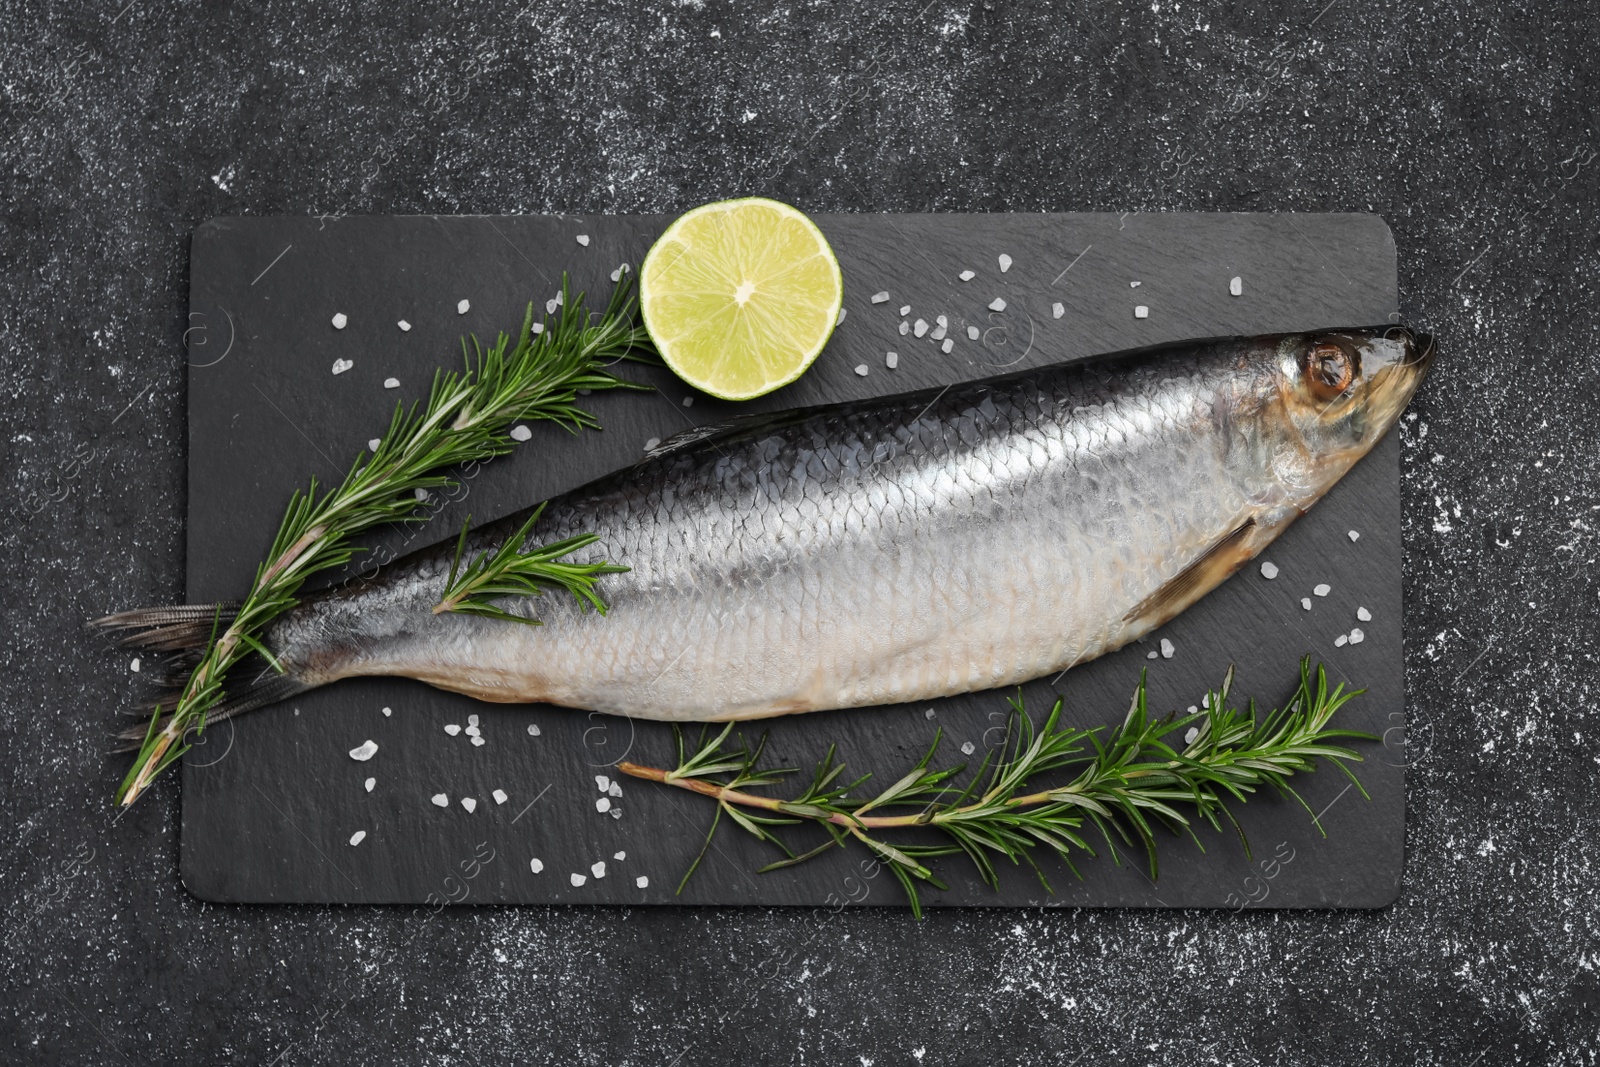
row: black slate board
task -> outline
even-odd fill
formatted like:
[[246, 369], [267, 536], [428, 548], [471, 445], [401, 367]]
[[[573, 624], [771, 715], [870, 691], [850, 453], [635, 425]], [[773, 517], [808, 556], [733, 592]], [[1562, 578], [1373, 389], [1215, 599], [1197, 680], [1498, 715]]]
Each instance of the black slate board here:
[[[596, 778], [618, 759], [667, 760], [668, 728], [558, 708], [487, 706], [401, 679], [342, 683], [216, 728], [185, 758], [181, 862], [186, 887], [214, 902], [895, 904], [899, 887], [842, 852], [775, 876], [753, 874], [772, 854], [726, 828], [682, 896], [672, 892], [712, 813], [702, 801], [627, 779], [616, 818], [596, 812]], [[395, 400], [423, 396], [433, 368], [453, 358], [460, 334], [513, 328], [528, 300], [552, 298], [565, 268], [579, 287], [603, 294], [618, 263], [637, 263], [666, 217], [216, 218], [193, 236], [190, 307], [188, 596], [195, 602], [238, 596], [267, 546], [289, 492], [311, 474], [331, 480], [385, 423]], [[845, 269], [847, 317], [818, 365], [798, 383], [740, 412], [886, 394], [1182, 338], [1383, 323], [1398, 318], [1394, 242], [1380, 218], [1358, 215], [817, 215]], [[1276, 702], [1289, 691], [1292, 663], [1307, 652], [1370, 692], [1348, 708], [1346, 724], [1398, 740], [1403, 723], [1398, 451], [1391, 437], [1267, 554], [1282, 570], [1274, 582], [1250, 568], [1147, 641], [1025, 690], [1035, 711], [1064, 693], [1069, 720], [1086, 726], [1118, 719], [1140, 668], [1149, 667], [1153, 706], [1187, 707], [1234, 662], [1240, 692]], [[1135, 863], [1085, 860], [1083, 882], [1047, 864], [1056, 893], [1047, 896], [1029, 871], [1007, 869], [996, 893], [953, 858], [940, 866], [951, 890], [925, 894], [930, 905], [1380, 907], [1396, 896], [1403, 857], [1403, 769], [1399, 751], [1371, 744], [1361, 775], [1370, 803], [1330, 772], [1297, 783], [1329, 832], [1322, 839], [1297, 804], [1263, 796], [1240, 811], [1258, 856], [1252, 863], [1232, 838], [1202, 831], [1206, 853], [1180, 838], [1165, 842], [1159, 886]], [[379, 557], [452, 535], [469, 510], [480, 523], [634, 461], [645, 440], [723, 418], [733, 407], [695, 396], [663, 371], [641, 371], [662, 393], [591, 398], [607, 430], [575, 439], [545, 427], [517, 454], [483, 468], [417, 535], [374, 539]], [[952, 762], [960, 744], [997, 741], [1006, 694], [989, 692], [927, 704], [817, 714], [770, 722], [772, 759], [805, 766], [833, 741], [854, 767], [898, 774], [942, 724]], [[896, 333], [904, 303], [916, 318], [950, 317], [953, 352]], [[1358, 604], [1373, 612], [1364, 644], [1335, 648], [1334, 638], [1354, 626]], [[481, 715], [485, 746], [443, 731]], [[346, 753], [369, 737], [381, 746], [371, 762], [355, 763]], [[1307, 613], [1298, 601], [1324, 580], [1334, 588]], [[1177, 646], [1173, 659], [1146, 659], [1162, 636]], [[1241, 275], [1244, 295], [1230, 298], [1227, 280]], [[330, 374], [335, 359], [354, 360], [349, 372]], [[898, 370], [884, 368], [885, 351], [899, 351]]]

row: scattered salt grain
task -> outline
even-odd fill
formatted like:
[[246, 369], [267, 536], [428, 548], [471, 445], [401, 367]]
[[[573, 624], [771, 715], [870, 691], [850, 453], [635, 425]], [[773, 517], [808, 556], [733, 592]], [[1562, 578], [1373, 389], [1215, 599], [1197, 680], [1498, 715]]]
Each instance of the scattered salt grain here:
[[682, 407], [692, 407], [694, 403], [694, 396], [685, 396], [682, 401]]
[[391, 377], [384, 380], [383, 387], [386, 389], [392, 389], [399, 388], [400, 384], [401, 384], [399, 378]]
[[998, 256], [999, 269], [1003, 273], [1008, 272], [1014, 260], [1008, 255], [1003, 253]]
[[620, 819], [622, 816], [622, 810], [620, 806], [611, 808], [610, 815], [615, 819]]
[[463, 808], [469, 813], [473, 813], [476, 809], [477, 803], [476, 799], [472, 797], [463, 797], [460, 802]]
[[470, 309], [470, 301], [466, 299], [461, 299], [457, 305], [457, 312], [462, 315], [466, 314]]
[[941, 346], [942, 352], [949, 354], [953, 349], [954, 342], [950, 339], [946, 339]]
[[388, 707], [384, 707], [382, 710], [382, 714], [386, 717], [392, 717], [392, 708]]
[[541, 859], [536, 857], [531, 859], [529, 864], [531, 872], [535, 874], [541, 873], [544, 869], [544, 865]]
[[1159, 653], [1153, 650], [1147, 653], [1147, 659], [1153, 660], [1158, 659]]
[[974, 326], [967, 326], [967, 333], [969, 340], [975, 341], [979, 339], [981, 333], [978, 327]]
[[359, 830], [348, 839], [351, 846], [357, 846], [364, 840], [367, 835], [366, 830]]
[[340, 312], [333, 316], [331, 321], [334, 328], [341, 330], [345, 328], [348, 322], [348, 318], [344, 313]]
[[847, 309], [841, 307], [841, 308], [836, 319], [836, 326], [842, 324], [847, 316]]
[[623, 791], [620, 782], [614, 781], [610, 785], [607, 790], [608, 795], [617, 798], [621, 798]]
[[530, 724], [527, 729], [528, 735], [536, 737], [541, 735], [540, 727], [536, 724]]
[[478, 726], [480, 721], [479, 715], [475, 714], [469, 714], [467, 721], [469, 726], [474, 727]]
[[859, 376], [866, 377], [870, 371], [866, 364], [859, 364], [854, 368], [854, 372]]
[[604, 813], [610, 810], [611, 806], [611, 802], [608, 797], [602, 796], [595, 801], [595, 810], [600, 813]]
[[652, 437], [647, 440], [644, 445], [644, 450], [649, 451], [654, 450], [661, 442], [659, 437]]
[[1363, 622], [1370, 622], [1372, 618], [1370, 611], [1363, 606], [1357, 608], [1356, 614], [1358, 619]]
[[544, 323], [536, 322], [531, 325], [531, 333], [535, 335], [543, 334], [544, 330]]
[[591, 872], [596, 879], [605, 878], [606, 870], [606, 866], [604, 861], [598, 861], [590, 867]]
[[940, 328], [948, 327], [949, 323], [948, 317], [942, 314], [937, 316], [936, 317], [935, 322]]
[[997, 312], [1003, 312], [1007, 307], [1005, 299], [996, 297], [988, 306], [990, 310]]
[[920, 318], [914, 323], [913, 330], [914, 336], [921, 338], [928, 332], [929, 324], [924, 320]]
[[613, 854], [613, 859], [616, 861], [621, 862], [626, 860], [626, 851], [619, 851]]
[[546, 302], [547, 315], [553, 315], [559, 302], [555, 299], [551, 299]]
[[368, 739], [361, 745], [349, 751], [350, 757], [355, 760], [364, 762], [370, 759], [376, 752], [378, 748], [377, 744], [373, 741]]
[[611, 272], [610, 279], [614, 282], [618, 282], [623, 271], [627, 269], [627, 265], [623, 264]]
[[1052, 303], [1052, 318], [1059, 319], [1063, 317], [1065, 311], [1063, 303], [1059, 302]]
[[587, 878], [583, 874], [573, 873], [570, 876], [570, 883], [574, 888], [581, 887], [586, 884]]
[[448, 806], [449, 802], [448, 796], [444, 793], [440, 793], [431, 797], [431, 801], [434, 805], [442, 808]]
[[1142, 285], [1142, 281], [1130, 281], [1130, 288], [1137, 288]]
[[1355, 530], [1350, 530], [1347, 535], [1352, 543], [1359, 540], [1360, 536], [1359, 532]]
[[905, 317], [909, 315], [912, 309], [910, 305], [905, 305], [900, 307], [898, 313], [901, 317]]
[[971, 755], [975, 750], [975, 746], [971, 741], [966, 741], [961, 746], [962, 753], [966, 755]]
[[635, 881], [636, 887], [642, 889], [647, 888], [649, 884], [649, 880], [647, 876], [642, 875], [637, 877]]
[[1349, 641], [1352, 645], [1362, 643], [1365, 638], [1364, 631], [1359, 628], [1354, 628], [1349, 634]]
[[898, 333], [903, 336], [907, 334], [910, 328], [907, 322], [903, 321], [898, 324]]
[[497, 789], [493, 790], [492, 795], [497, 805], [502, 805], [507, 802], [508, 796], [503, 789]]
[[581, 246], [587, 247], [590, 242], [590, 237], [586, 234], [580, 234], [576, 236], [577, 243]]
[[1301, 599], [1301, 604], [1304, 610], [1310, 611], [1312, 607], [1312, 600], [1308, 597]]
[[935, 327], [930, 336], [931, 339], [936, 341], [945, 339], [946, 333], [946, 326], [941, 324]]
[[354, 364], [352, 360], [337, 358], [332, 365], [331, 373], [334, 375], [339, 375], [344, 373], [352, 368]]
[[1326, 583], [1322, 583], [1313, 588], [1313, 594], [1319, 597], [1327, 597], [1331, 591], [1331, 586]]
[[368, 447], [371, 452], [377, 452], [381, 444], [381, 438], [375, 438], [368, 441]]
[[1232, 296], [1237, 297], [1242, 294], [1242, 278], [1239, 276], [1235, 276], [1230, 279], [1229, 286], [1229, 291]]
[[1335, 647], [1342, 647], [1347, 644], [1349, 639], [1347, 634], [1341, 634], [1335, 639], [1334, 643]]
[[532, 433], [530, 429], [525, 425], [519, 424], [512, 427], [508, 435], [514, 440], [520, 442], [525, 442], [531, 439]]
[[444, 727], [446, 733], [452, 736], [456, 736], [461, 732], [461, 728], [459, 724], [449, 724]]
[[1162, 657], [1168, 659], [1172, 658], [1175, 652], [1175, 647], [1169, 639], [1163, 638], [1160, 642], [1160, 650]]
[[1192, 726], [1186, 731], [1184, 739], [1186, 745], [1192, 744], [1199, 737], [1199, 727]]
[[975, 272], [968, 270], [963, 270], [958, 276], [961, 281], [966, 282], [972, 280], [975, 276]]
[[610, 780], [608, 776], [604, 775], [595, 775], [595, 781], [597, 789], [602, 792], [606, 791], [610, 784]]
[[481, 746], [485, 744], [485, 739], [480, 736], [475, 736], [471, 739], [473, 746]]
[[371, 793], [375, 787], [376, 778], [370, 777], [364, 781], [364, 790]]
[[896, 369], [898, 362], [898, 352], [890, 351], [886, 353], [885, 362], [886, 366], [890, 369]]
[[887, 302], [890, 298], [890, 294], [886, 291], [880, 291], [871, 297], [872, 304], [879, 304]]
[[1148, 318], [1149, 310], [1147, 306], [1139, 305], [1134, 308], [1134, 315], [1136, 319], [1144, 319]]
[[141, 659], [138, 657], [134, 657], [130, 663], [130, 670], [137, 673], [141, 671]]
[[1276, 578], [1279, 572], [1279, 568], [1275, 564], [1270, 561], [1263, 561], [1260, 567], [1260, 572], [1264, 578], [1271, 580]]
[[430, 496], [430, 494], [428, 490], [424, 488], [416, 488], [413, 494], [416, 500], [424, 502], [428, 500]]
[[930, 721], [934, 719], [936, 715], [935, 709], [931, 708], [926, 709], [924, 713], [926, 719]]

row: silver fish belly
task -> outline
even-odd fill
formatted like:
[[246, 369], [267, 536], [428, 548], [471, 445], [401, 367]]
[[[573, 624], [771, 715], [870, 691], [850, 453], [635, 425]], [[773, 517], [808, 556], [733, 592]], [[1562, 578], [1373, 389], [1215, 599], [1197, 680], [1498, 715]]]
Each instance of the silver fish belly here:
[[[433, 611], [455, 548], [448, 542], [391, 564], [364, 585], [312, 597], [270, 628], [267, 643], [305, 687], [358, 675], [404, 675], [491, 701], [545, 702], [661, 720], [720, 720], [910, 701], [1017, 683], [1082, 663], [1151, 632], [1245, 563], [1327, 490], [1391, 425], [1427, 367], [1412, 336], [1353, 332], [1212, 342], [1086, 366], [1050, 368], [945, 390], [755, 419], [672, 449], [551, 501], [532, 538], [537, 543], [589, 532], [600, 540], [583, 554], [632, 568], [600, 582], [608, 613], [585, 612], [568, 596], [501, 600], [504, 609], [539, 616], [542, 627]], [[469, 552], [495, 547], [518, 526], [525, 512], [473, 532]], [[1338, 384], [1336, 357], [1355, 361], [1349, 383], [1331, 403], [1322, 395]]]

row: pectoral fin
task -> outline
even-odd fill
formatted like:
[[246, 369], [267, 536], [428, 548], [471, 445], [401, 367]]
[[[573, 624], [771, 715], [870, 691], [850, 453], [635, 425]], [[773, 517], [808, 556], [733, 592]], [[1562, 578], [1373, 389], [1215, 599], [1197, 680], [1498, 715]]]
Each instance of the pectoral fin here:
[[1254, 553], [1250, 535], [1256, 528], [1256, 519], [1251, 517], [1216, 542], [1199, 557], [1128, 611], [1123, 618], [1123, 623], [1146, 623], [1152, 629], [1167, 622], [1239, 569]]

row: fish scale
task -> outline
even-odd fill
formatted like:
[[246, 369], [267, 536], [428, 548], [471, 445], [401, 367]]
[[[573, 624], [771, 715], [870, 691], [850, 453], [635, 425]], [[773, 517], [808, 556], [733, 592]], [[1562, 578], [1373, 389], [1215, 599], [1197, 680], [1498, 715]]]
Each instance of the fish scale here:
[[[650, 452], [642, 462], [551, 500], [531, 537], [541, 544], [590, 532], [599, 538], [583, 554], [632, 568], [601, 580], [604, 617], [559, 594], [497, 600], [504, 610], [540, 618], [537, 628], [469, 614], [434, 614], [456, 550], [453, 539], [388, 564], [362, 582], [310, 596], [271, 625], [264, 639], [285, 669], [257, 691], [230, 692], [218, 718], [348, 676], [402, 675], [489, 700], [551, 703], [664, 720], [718, 720], [919, 700], [1017, 683], [1066, 669], [1143, 636], [1177, 614], [1257, 554], [1331, 487], [1392, 425], [1432, 362], [1432, 344], [1397, 327], [1207, 342], [1136, 353], [1088, 365], [1061, 365], [938, 390], [734, 421], [723, 429], [693, 431]], [[531, 509], [472, 531], [468, 554], [492, 550], [519, 529]]]

